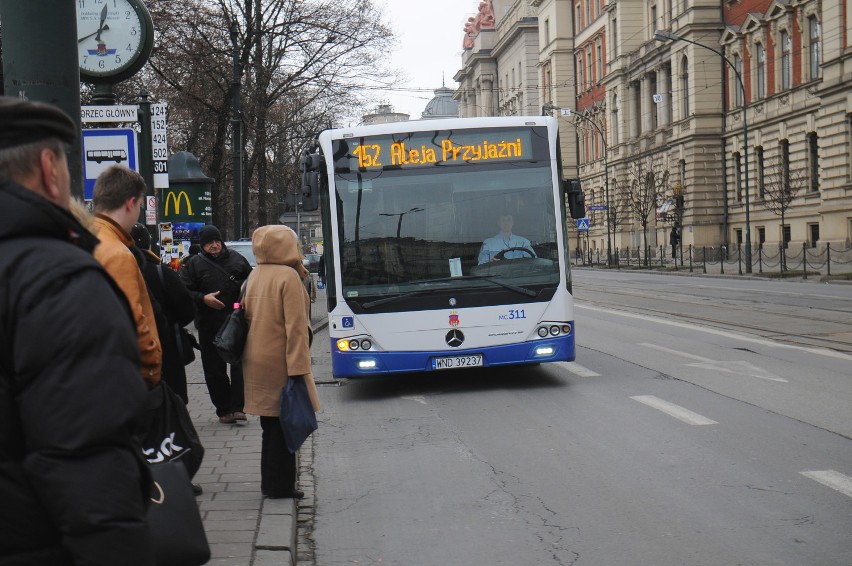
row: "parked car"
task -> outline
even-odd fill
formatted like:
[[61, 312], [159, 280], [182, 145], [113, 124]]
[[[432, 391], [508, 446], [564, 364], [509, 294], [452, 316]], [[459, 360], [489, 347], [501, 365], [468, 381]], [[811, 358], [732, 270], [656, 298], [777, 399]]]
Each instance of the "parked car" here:
[[321, 256], [320, 254], [310, 253], [305, 254], [305, 258], [303, 264], [307, 268], [309, 272], [314, 273], [318, 273], [319, 264]]
[[246, 258], [246, 259], [253, 268], [256, 267], [257, 263], [252, 247], [252, 242], [249, 240], [241, 240], [237, 241], [232, 241], [224, 242], [225, 246], [230, 250], [234, 251]]

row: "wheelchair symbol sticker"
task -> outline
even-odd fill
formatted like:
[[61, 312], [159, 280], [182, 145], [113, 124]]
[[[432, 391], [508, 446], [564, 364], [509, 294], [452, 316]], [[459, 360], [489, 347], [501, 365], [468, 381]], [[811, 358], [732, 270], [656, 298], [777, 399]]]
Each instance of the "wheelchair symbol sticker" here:
[[345, 328], [353, 328], [354, 326], [354, 317], [347, 316], [343, 316], [345, 317], [342, 317], [342, 327]]

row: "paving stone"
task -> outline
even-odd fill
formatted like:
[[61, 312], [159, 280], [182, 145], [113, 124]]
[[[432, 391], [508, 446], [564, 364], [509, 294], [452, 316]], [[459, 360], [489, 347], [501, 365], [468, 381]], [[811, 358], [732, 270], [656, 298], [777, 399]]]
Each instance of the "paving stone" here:
[[295, 534], [293, 517], [290, 515], [276, 515], [266, 514], [261, 516], [260, 524], [255, 543], [256, 548], [261, 549], [289, 549], [294, 548], [295, 544], [294, 536]]
[[287, 550], [278, 551], [266, 550], [257, 550], [255, 556], [253, 566], [293, 566], [293, 561], [291, 552]]

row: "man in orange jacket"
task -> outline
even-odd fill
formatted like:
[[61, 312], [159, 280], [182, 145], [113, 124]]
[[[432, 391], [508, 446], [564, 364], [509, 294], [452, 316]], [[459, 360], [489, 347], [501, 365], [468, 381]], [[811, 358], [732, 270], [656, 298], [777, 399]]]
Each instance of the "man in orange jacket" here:
[[142, 365], [142, 376], [149, 388], [153, 388], [161, 379], [162, 351], [152, 305], [140, 267], [132, 251], [135, 243], [130, 234], [130, 230], [137, 221], [146, 191], [146, 186], [141, 175], [125, 167], [115, 165], [101, 173], [95, 183], [93, 198], [96, 234], [101, 242], [95, 249], [94, 257], [113, 278], [126, 297], [133, 313], [137, 332], [137, 339]]

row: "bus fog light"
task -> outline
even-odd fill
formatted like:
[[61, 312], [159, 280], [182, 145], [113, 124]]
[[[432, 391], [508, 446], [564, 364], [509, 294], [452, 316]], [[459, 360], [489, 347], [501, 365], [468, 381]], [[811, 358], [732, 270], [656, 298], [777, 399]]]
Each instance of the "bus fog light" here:
[[570, 334], [571, 330], [571, 325], [563, 325], [561, 328], [563, 334]]
[[558, 326], [554, 325], [550, 327], [549, 331], [552, 336], [557, 336], [560, 332], [560, 330]]
[[537, 333], [541, 338], [547, 337], [548, 333], [548, 329], [547, 328], [542, 326], [538, 328]]
[[360, 345], [358, 341], [359, 340], [353, 339], [349, 341], [349, 349], [353, 351], [358, 350], [360, 346]]
[[369, 339], [365, 339], [360, 341], [360, 348], [363, 350], [370, 350], [372, 346], [372, 342]]
[[554, 348], [550, 346], [543, 346], [535, 348], [535, 356], [551, 356], [554, 352]]
[[375, 369], [377, 365], [376, 360], [362, 360], [358, 361], [357, 365], [359, 369]]
[[336, 344], [339, 351], [346, 352], [344, 351], [349, 351], [349, 341], [346, 339], [339, 339]]

